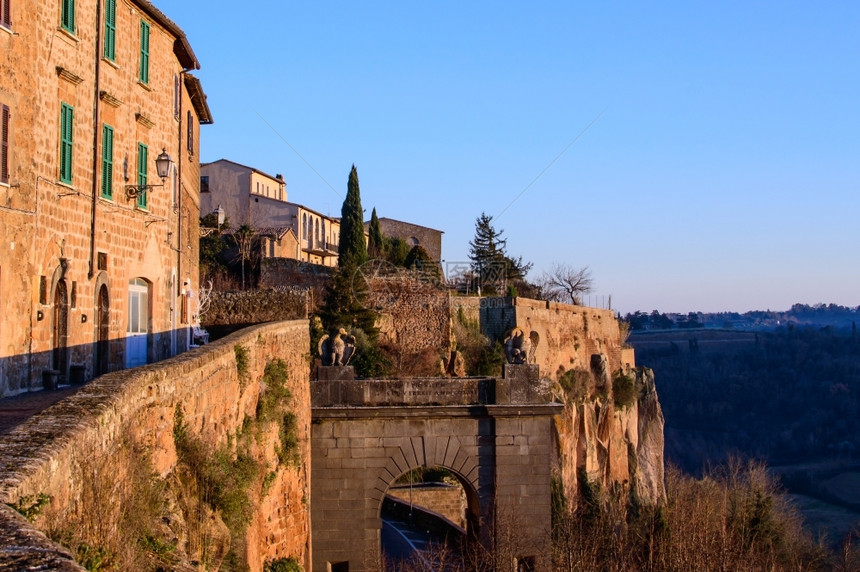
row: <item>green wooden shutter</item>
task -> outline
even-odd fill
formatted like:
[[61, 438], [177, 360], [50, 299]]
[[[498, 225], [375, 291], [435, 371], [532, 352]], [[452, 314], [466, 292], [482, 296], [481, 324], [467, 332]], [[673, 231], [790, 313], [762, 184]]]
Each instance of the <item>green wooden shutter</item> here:
[[[137, 183], [140, 186], [145, 186], [147, 183], [147, 172], [148, 150], [147, 146], [139, 142], [138, 147]], [[147, 193], [143, 192], [138, 195], [137, 202], [137, 206], [143, 209], [147, 208]]]
[[73, 145], [73, 134], [74, 112], [72, 107], [64, 103], [61, 105], [61, 137], [60, 160], [60, 181], [71, 185], [72, 181]]
[[107, 199], [112, 199], [112, 183], [113, 161], [113, 146], [114, 132], [113, 128], [105, 124], [103, 127], [102, 152], [102, 173], [101, 196]]
[[104, 57], [109, 60], [114, 61], [115, 57], [116, 27], [116, 0], [107, 0], [105, 7], [105, 28], [104, 51]]
[[75, 33], [75, 4], [74, 0], [62, 0], [62, 5], [61, 24], [63, 28], [70, 32]]
[[9, 183], [9, 154], [8, 150], [9, 146], [10, 128], [10, 114], [9, 107], [0, 104], [0, 183]]
[[150, 25], [145, 21], [141, 19], [140, 26], [140, 52], [139, 79], [142, 83], [147, 84], [149, 83], [149, 51]]
[[0, 25], [5, 26], [3, 27], [11, 28], [11, 16], [10, 11], [11, 0], [3, 0], [0, 3]]

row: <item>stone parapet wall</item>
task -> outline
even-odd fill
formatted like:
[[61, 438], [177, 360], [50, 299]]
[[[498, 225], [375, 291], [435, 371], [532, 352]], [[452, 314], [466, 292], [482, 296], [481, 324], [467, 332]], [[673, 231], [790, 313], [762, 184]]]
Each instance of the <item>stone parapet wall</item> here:
[[311, 385], [312, 403], [314, 407], [341, 406], [398, 406], [487, 404], [496, 403], [496, 392], [497, 380], [490, 378], [412, 378], [402, 379], [332, 381], [313, 381]]
[[[290, 409], [296, 414], [300, 461], [295, 465], [278, 465], [271, 450], [258, 460], [266, 466], [276, 468], [267, 492], [258, 501], [246, 534], [247, 558], [251, 570], [262, 570], [264, 560], [294, 556], [309, 570], [310, 556], [310, 521], [309, 512], [310, 482], [310, 400], [308, 370], [305, 355], [310, 341], [306, 319], [256, 326], [163, 362], [99, 377], [70, 397], [43, 411], [0, 439], [0, 501], [13, 504], [28, 496], [48, 495], [51, 500], [47, 510], [60, 515], [79, 505], [87, 483], [81, 477], [85, 465], [95, 459], [108, 459], [113, 481], [126, 483], [134, 456], [116, 454], [128, 446], [144, 453], [154, 472], [169, 481], [178, 461], [174, 432], [177, 408], [182, 410], [186, 431], [214, 450], [229, 443], [255, 413], [262, 386], [261, 380], [266, 364], [277, 357], [285, 361], [289, 374], [288, 386], [292, 394]], [[4, 509], [0, 512], [5, 538], [14, 543], [14, 549], [0, 550], [0, 570], [18, 570], [63, 560], [68, 551], [52, 543], [39, 529], [47, 524], [36, 518], [33, 525]], [[240, 378], [235, 347], [244, 347], [247, 358], [245, 375]], [[277, 435], [276, 425], [260, 434], [261, 443], [271, 442]], [[113, 498], [112, 503], [123, 503], [123, 498]], [[51, 569], [80, 569], [72, 566]]]
[[427, 350], [446, 351], [450, 344], [450, 299], [447, 291], [431, 278], [425, 279], [419, 274], [403, 271], [390, 276], [370, 276], [367, 281], [368, 287], [367, 305], [380, 313], [377, 322], [381, 341], [395, 344], [405, 353], [415, 353]]
[[318, 309], [323, 302], [325, 289], [330, 281], [335, 268], [286, 258], [266, 258], [261, 262], [259, 284], [261, 288], [287, 288], [307, 291], [309, 298], [309, 307], [313, 310]]
[[607, 355], [609, 371], [616, 371], [626, 366], [635, 367], [635, 358], [633, 350], [624, 346], [617, 320], [613, 311], [595, 308], [546, 301], [506, 297], [481, 298], [480, 309], [482, 331], [492, 339], [502, 341], [507, 333], [514, 327], [522, 328], [526, 333], [537, 332], [540, 340], [535, 350], [535, 361], [540, 367], [540, 376], [555, 379], [563, 372], [572, 369], [590, 370], [591, 355], [602, 354]]
[[467, 296], [460, 296], [452, 295], [450, 299], [451, 314], [452, 318], [456, 318], [460, 316], [468, 322], [480, 323], [480, 313], [481, 303], [483, 299], [479, 297]]

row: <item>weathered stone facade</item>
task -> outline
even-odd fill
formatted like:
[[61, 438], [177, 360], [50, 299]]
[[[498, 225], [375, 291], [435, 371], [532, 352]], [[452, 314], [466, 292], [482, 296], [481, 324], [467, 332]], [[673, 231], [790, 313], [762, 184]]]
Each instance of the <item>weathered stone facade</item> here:
[[[0, 288], [0, 394], [8, 395], [41, 388], [58, 380], [82, 381], [99, 374], [168, 357], [187, 349], [198, 277], [199, 193], [199, 126], [212, 120], [199, 81], [187, 72], [200, 67], [181, 29], [146, 0], [119, 1], [111, 15], [104, 0], [81, 0], [63, 5], [73, 13], [63, 14], [59, 3], [30, 0], [13, 1], [11, 29], [0, 28], [0, 106], [8, 110], [8, 181], [0, 184]], [[126, 184], [161, 184], [154, 161], [163, 148], [173, 160], [173, 169], [162, 186], [149, 191], [140, 199], [126, 198]], [[112, 15], [113, 32], [108, 34], [106, 16]]]
[[[340, 225], [339, 218], [328, 216], [300, 204], [289, 202], [284, 177], [279, 174], [273, 177], [253, 167], [242, 165], [226, 159], [201, 165], [201, 174], [205, 180], [205, 191], [201, 193], [201, 212], [205, 215], [221, 208], [234, 229], [246, 224], [265, 235], [261, 250], [262, 258], [283, 257], [331, 267], [337, 266]], [[284, 234], [287, 230], [292, 231], [291, 236]]]
[[[177, 407], [182, 410], [186, 430], [214, 450], [227, 444], [255, 414], [262, 387], [261, 378], [266, 364], [277, 357], [287, 362], [292, 410], [295, 414], [300, 453], [298, 465], [278, 465], [270, 443], [278, 437], [276, 424], [258, 434], [254, 453], [265, 467], [277, 467], [267, 491], [254, 498], [255, 509], [244, 540], [250, 570], [261, 571], [264, 561], [293, 556], [310, 571], [310, 396], [306, 354], [309, 343], [307, 320], [257, 326], [160, 363], [101, 376], [69, 398], [39, 414], [0, 439], [0, 501], [12, 504], [29, 495], [47, 494], [52, 500], [44, 512], [61, 515], [79, 510], [83, 492], [92, 480], [79, 478], [83, 467], [95, 459], [109, 459], [110, 483], [121, 482], [132, 472], [130, 464], [145, 457], [169, 489], [175, 480], [177, 451], [174, 431]], [[18, 570], [50, 564], [52, 569], [81, 570], [72, 563], [69, 552], [49, 541], [39, 529], [46, 523], [38, 518], [31, 524], [0, 503], [3, 537], [16, 544], [0, 547], [0, 570]], [[235, 349], [239, 345], [247, 350], [247, 371], [240, 377]], [[117, 452], [130, 445], [145, 451], [145, 455], [123, 456]], [[113, 507], [122, 505], [121, 494], [110, 501]], [[180, 541], [176, 552], [184, 553], [187, 548]], [[177, 529], [179, 539], [189, 531]], [[115, 527], [117, 523], [108, 521], [105, 526]], [[111, 513], [100, 517], [110, 520]]]
[[262, 288], [287, 288], [307, 291], [309, 298], [309, 307], [314, 311], [320, 307], [324, 300], [325, 289], [331, 279], [334, 269], [329, 267], [287, 258], [267, 258], [261, 261], [259, 285]]
[[388, 276], [367, 276], [368, 289], [367, 304], [380, 313], [377, 322], [381, 341], [396, 344], [402, 352], [415, 353], [430, 349], [444, 351], [448, 349], [450, 338], [450, 309], [448, 292], [435, 281], [424, 279], [412, 272], [403, 270]]
[[[380, 228], [384, 236], [400, 238], [406, 241], [409, 247], [420, 246], [429, 254], [432, 260], [438, 262], [442, 260], [442, 237], [443, 231], [407, 222], [384, 217], [379, 218]], [[365, 222], [365, 232], [367, 232], [369, 226], [369, 222]]]
[[201, 319], [201, 324], [213, 334], [213, 339], [221, 336], [216, 334], [219, 330], [232, 332], [245, 327], [259, 323], [307, 318], [309, 298], [306, 291], [289, 289], [254, 290], [237, 292], [211, 292], [208, 309]]

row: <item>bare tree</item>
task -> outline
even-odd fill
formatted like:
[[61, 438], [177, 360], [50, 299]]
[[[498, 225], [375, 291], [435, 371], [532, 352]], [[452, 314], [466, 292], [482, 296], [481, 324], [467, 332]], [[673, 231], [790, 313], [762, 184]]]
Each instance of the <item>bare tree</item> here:
[[593, 279], [588, 267], [576, 268], [566, 263], [554, 263], [550, 272], [544, 272], [538, 283], [541, 287], [542, 295], [545, 299], [577, 305], [582, 305], [582, 295], [592, 292], [593, 286]]
[[246, 261], [250, 261], [252, 256], [252, 249], [257, 233], [253, 227], [244, 223], [235, 231], [230, 235], [238, 250], [235, 260], [241, 262], [241, 280], [242, 290], [245, 290], [245, 271]]
[[194, 315], [193, 320], [195, 325], [199, 325], [201, 317], [208, 311], [211, 303], [211, 297], [213, 288], [213, 284], [212, 280], [209, 280], [206, 285], [202, 285], [199, 287], [199, 291], [197, 299], [197, 311]]

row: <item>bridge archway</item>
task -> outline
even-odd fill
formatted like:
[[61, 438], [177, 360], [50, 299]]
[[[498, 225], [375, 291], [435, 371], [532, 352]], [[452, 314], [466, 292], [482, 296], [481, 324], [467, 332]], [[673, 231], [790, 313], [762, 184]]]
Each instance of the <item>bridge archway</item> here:
[[534, 570], [549, 570], [549, 562], [542, 564], [549, 551], [549, 533], [551, 514], [552, 416], [562, 407], [554, 404], [533, 405], [474, 405], [450, 406], [314, 407], [312, 429], [312, 469], [311, 512], [314, 570], [376, 571], [380, 553], [381, 507], [389, 487], [403, 474], [420, 467], [443, 467], [455, 474], [466, 489], [480, 542], [486, 547], [499, 545], [492, 535], [494, 519], [501, 509], [516, 512], [522, 534], [529, 536], [530, 553], [515, 555], [534, 557], [538, 563]]
[[383, 524], [381, 534], [381, 550], [384, 560], [377, 568], [386, 570], [419, 569], [446, 570], [451, 564], [461, 562], [465, 556], [473, 556], [480, 553], [481, 507], [477, 492], [463, 476], [448, 468], [436, 466], [410, 470], [392, 482], [380, 506], [379, 516]]

